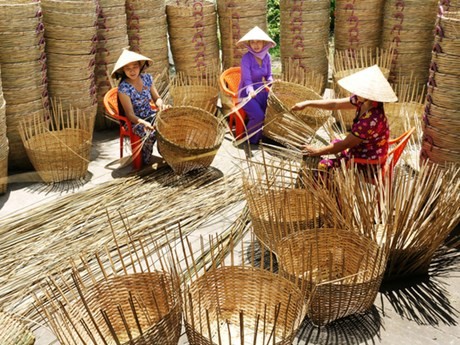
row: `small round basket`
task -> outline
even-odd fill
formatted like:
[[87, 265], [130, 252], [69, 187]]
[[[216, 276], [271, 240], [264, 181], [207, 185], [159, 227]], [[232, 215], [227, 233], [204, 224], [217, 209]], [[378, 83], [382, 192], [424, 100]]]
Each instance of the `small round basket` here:
[[282, 239], [277, 245], [276, 253], [281, 273], [294, 282], [304, 285], [309, 307], [307, 313], [315, 325], [324, 325], [338, 319], [352, 314], [365, 312], [372, 306], [383, 278], [386, 261], [386, 256], [377, 243], [368, 238], [351, 231], [329, 228], [322, 228], [295, 233]]
[[[295, 131], [294, 128], [281, 127], [277, 124], [282, 120], [284, 113], [290, 113], [297, 117], [314, 130], [316, 130], [324, 124], [330, 116], [330, 112], [325, 110], [308, 107], [299, 111], [290, 111], [290, 108], [296, 104], [300, 100], [311, 100], [322, 99], [322, 97], [314, 91], [302, 85], [290, 82], [282, 81], [274, 81], [271, 88], [268, 99], [268, 103], [264, 125], [264, 134], [268, 137], [274, 139], [277, 137], [288, 137], [289, 132]], [[305, 136], [304, 133], [299, 133], [300, 136]]]
[[246, 266], [224, 266], [210, 270], [187, 286], [184, 291], [185, 325], [189, 343], [193, 345], [234, 344], [291, 344], [298, 328], [304, 316], [304, 309], [303, 294], [297, 286], [283, 277], [262, 269]]
[[225, 132], [225, 127], [221, 121], [210, 113], [202, 109], [189, 106], [174, 107], [161, 111], [157, 114], [156, 123], [158, 146], [158, 151], [176, 174], [181, 175], [193, 170], [202, 168], [206, 168], [210, 166], [223, 140]]
[[31, 345], [35, 343], [35, 338], [33, 334], [17, 319], [13, 316], [4, 312], [0, 312], [0, 326], [2, 330], [0, 333], [0, 344], [5, 345]]

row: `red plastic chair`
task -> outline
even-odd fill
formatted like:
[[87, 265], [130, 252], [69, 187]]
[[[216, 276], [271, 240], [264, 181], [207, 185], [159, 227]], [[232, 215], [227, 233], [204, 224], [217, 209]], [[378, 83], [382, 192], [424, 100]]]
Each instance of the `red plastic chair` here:
[[389, 173], [390, 181], [393, 171], [394, 167], [398, 162], [402, 154], [402, 153], [415, 129], [416, 128], [412, 128], [407, 131], [397, 138], [389, 140], [389, 145], [390, 147], [387, 155], [379, 159], [371, 160], [359, 158], [354, 158], [353, 160], [355, 164], [371, 165], [376, 166], [380, 166], [382, 170], [382, 176], [384, 176], [389, 169]]
[[124, 116], [120, 115], [118, 105], [118, 88], [116, 87], [108, 91], [105, 95], [103, 101], [104, 106], [109, 116], [119, 121], [120, 126], [120, 158], [124, 157], [123, 156], [123, 145], [125, 137], [129, 137], [131, 144], [132, 156], [133, 162], [132, 160], [133, 168], [137, 170], [141, 169], [143, 164], [141, 151], [142, 147], [142, 140], [140, 137], [133, 133], [132, 128], [131, 122]]
[[[238, 97], [237, 93], [241, 77], [241, 67], [231, 67], [223, 72], [220, 77], [219, 81], [222, 89], [227, 95], [231, 96], [233, 106], [236, 107], [238, 102]], [[246, 115], [243, 109], [240, 109], [230, 114], [229, 119], [229, 126], [231, 129], [235, 126], [235, 137], [238, 138], [244, 134], [245, 130], [245, 126], [244, 122], [246, 117]]]

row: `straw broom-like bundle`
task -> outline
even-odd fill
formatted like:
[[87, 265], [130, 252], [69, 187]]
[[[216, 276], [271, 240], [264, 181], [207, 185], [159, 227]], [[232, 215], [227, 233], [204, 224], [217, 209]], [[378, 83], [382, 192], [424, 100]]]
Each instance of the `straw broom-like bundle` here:
[[[262, 266], [258, 267], [255, 261], [256, 257], [254, 245], [245, 245], [241, 241], [241, 248], [237, 248], [237, 243], [230, 238], [229, 254], [225, 259], [220, 250], [211, 251], [211, 262], [207, 269], [196, 266], [195, 253], [210, 252], [204, 246], [204, 240], [201, 238], [201, 247], [195, 252], [188, 238], [181, 236], [182, 254], [177, 250], [177, 255], [184, 258], [186, 270], [189, 280], [183, 280], [182, 291], [185, 326], [188, 340], [191, 345], [232, 344], [291, 344], [305, 314], [305, 310], [302, 291], [295, 284], [273, 272], [273, 265], [267, 270]], [[209, 237], [209, 248], [215, 247], [221, 241], [219, 237]]]
[[[164, 227], [179, 222], [185, 226], [184, 233], [186, 234], [202, 226], [218, 213], [239, 203], [244, 199], [241, 190], [241, 176], [238, 171], [231, 172], [228, 177], [216, 179], [216, 173], [208, 169], [192, 176], [194, 178], [179, 178], [170, 171], [164, 169], [152, 176], [135, 176], [108, 182], [89, 190], [69, 195], [60, 199], [0, 220], [0, 257], [2, 264], [0, 268], [0, 277], [3, 277], [0, 286], [0, 303], [6, 308], [14, 304], [18, 310], [28, 310], [33, 314], [34, 310], [30, 309], [29, 300], [24, 297], [24, 291], [29, 287], [31, 282], [39, 283], [43, 278], [43, 269], [55, 270], [65, 260], [78, 254], [84, 246], [88, 252], [93, 252], [110, 240], [111, 236], [106, 220], [106, 212], [113, 213], [119, 211], [127, 215], [133, 235], [148, 233], [161, 237], [164, 245], [179, 235], [171, 231], [167, 240], [162, 237]], [[112, 226], [116, 229], [124, 227], [122, 220], [112, 218]], [[14, 180], [10, 176], [10, 184]], [[156, 197], [152, 198], [154, 192]]]
[[50, 272], [45, 283], [40, 286], [40, 297], [35, 294], [35, 304], [61, 343], [71, 343], [86, 344], [92, 342], [98, 344], [131, 344], [135, 345], [154, 344], [174, 345], [178, 343], [181, 327], [181, 302], [179, 292], [179, 275], [174, 269], [174, 257], [166, 251], [160, 249], [151, 236], [132, 238], [126, 225], [127, 239], [116, 234], [108, 219], [113, 235], [115, 244], [114, 248], [108, 246], [91, 255], [80, 255], [81, 263], [73, 261], [61, 268], [59, 273]]

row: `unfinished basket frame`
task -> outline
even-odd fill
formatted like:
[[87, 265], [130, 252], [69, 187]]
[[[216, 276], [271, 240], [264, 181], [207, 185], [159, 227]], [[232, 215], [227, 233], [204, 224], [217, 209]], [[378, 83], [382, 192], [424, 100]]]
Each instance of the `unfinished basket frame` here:
[[222, 143], [225, 132], [225, 126], [223, 121], [204, 110], [199, 108], [188, 106], [180, 106], [163, 110], [158, 113], [156, 119], [156, 123], [158, 146], [159, 153], [171, 167], [177, 175], [181, 175], [193, 170], [205, 168], [209, 167]]
[[0, 326], [2, 330], [0, 334], [0, 343], [3, 345], [33, 345], [35, 342], [35, 337], [29, 329], [20, 321], [18, 317], [4, 312], [0, 312]]

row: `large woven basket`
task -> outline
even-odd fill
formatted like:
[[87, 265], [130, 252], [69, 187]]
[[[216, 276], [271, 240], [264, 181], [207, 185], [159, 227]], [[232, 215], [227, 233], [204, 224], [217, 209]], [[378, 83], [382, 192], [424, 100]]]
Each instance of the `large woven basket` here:
[[212, 269], [188, 285], [184, 293], [185, 323], [188, 340], [191, 345], [234, 344], [291, 344], [304, 315], [303, 295], [296, 285], [276, 274], [262, 269], [246, 266], [226, 266]]
[[277, 245], [276, 253], [281, 272], [294, 282], [301, 282], [306, 288], [306, 292], [309, 299], [309, 307], [307, 312], [313, 323], [317, 325], [324, 325], [340, 318], [353, 314], [367, 311], [373, 304], [383, 278], [386, 262], [386, 256], [377, 243], [368, 238], [348, 230], [343, 230], [331, 228], [321, 228], [308, 231], [298, 232], [282, 239]]
[[222, 121], [206, 111], [195, 107], [187, 106], [174, 107], [161, 111], [157, 114], [156, 123], [158, 145], [158, 149], [160, 153], [176, 174], [180, 175], [196, 169], [205, 168], [210, 166], [223, 140], [225, 132], [225, 128]]
[[79, 111], [70, 110], [64, 115], [61, 110], [56, 110], [53, 114], [53, 120], [46, 120], [42, 117], [36, 116], [25, 118], [19, 125], [19, 133], [27, 154], [32, 164], [37, 172], [44, 182], [48, 183], [69, 180], [80, 179], [85, 177], [88, 167], [92, 142], [92, 132], [94, 124], [94, 115], [89, 116]]
[[5, 137], [1, 143], [0, 141], [0, 194], [2, 194], [6, 193], [7, 189], [8, 181], [8, 156], [9, 150], [8, 139]]
[[[322, 126], [330, 116], [330, 112], [325, 110], [308, 107], [299, 111], [290, 111], [291, 107], [301, 100], [309, 100], [322, 99], [322, 97], [314, 91], [302, 85], [290, 82], [280, 81], [274, 81], [269, 94], [265, 121], [264, 122], [264, 135], [275, 140], [278, 137], [286, 137], [296, 129], [292, 128], [281, 127], [277, 124], [282, 120], [284, 113], [290, 113], [298, 118], [314, 130]], [[304, 133], [297, 133], [301, 136], [304, 136]]]
[[14, 316], [0, 311], [0, 326], [2, 331], [0, 333], [0, 344], [5, 345], [31, 345], [35, 343], [35, 337], [25, 325]]

